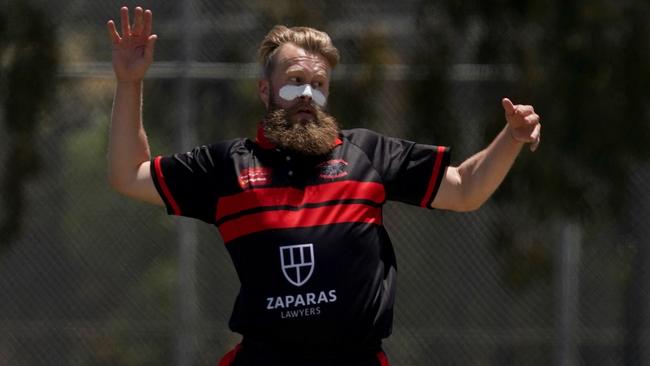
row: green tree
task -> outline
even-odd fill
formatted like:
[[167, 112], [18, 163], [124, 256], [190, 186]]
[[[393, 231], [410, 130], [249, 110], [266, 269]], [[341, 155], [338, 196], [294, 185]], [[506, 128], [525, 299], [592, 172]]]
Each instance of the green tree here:
[[0, 9], [0, 61], [0, 101], [3, 105], [4, 113], [1, 117], [10, 139], [3, 179], [0, 185], [4, 215], [0, 224], [0, 251], [7, 250], [11, 242], [20, 232], [22, 226], [25, 203], [24, 186], [38, 172], [40, 161], [35, 139], [40, 125], [43, 119], [42, 113], [54, 95], [54, 80], [57, 67], [57, 58], [55, 32], [48, 16], [27, 1], [13, 0], [6, 9]]

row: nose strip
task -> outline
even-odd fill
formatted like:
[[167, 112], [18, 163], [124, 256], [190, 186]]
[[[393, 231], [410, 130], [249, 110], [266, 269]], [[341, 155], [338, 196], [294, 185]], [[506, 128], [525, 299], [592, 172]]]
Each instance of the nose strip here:
[[326, 97], [320, 90], [312, 88], [309, 84], [299, 85], [300, 86], [292, 85], [286, 85], [279, 89], [279, 96], [287, 101], [291, 101], [298, 97], [303, 96], [307, 96], [311, 98], [317, 104], [322, 107], [324, 107], [326, 103]]
[[301, 96], [307, 96], [311, 98], [313, 97], [312, 89], [310, 85], [306, 84], [304, 86], [303, 84], [303, 89], [301, 93]]

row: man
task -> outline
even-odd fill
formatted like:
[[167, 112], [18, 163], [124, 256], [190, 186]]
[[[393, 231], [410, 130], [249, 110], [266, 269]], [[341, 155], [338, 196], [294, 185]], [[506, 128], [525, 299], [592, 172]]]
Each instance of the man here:
[[340, 58], [328, 35], [312, 28], [275, 26], [259, 47], [264, 76], [258, 83], [258, 94], [267, 111], [255, 140], [237, 139], [197, 148], [190, 152], [151, 159], [141, 116], [141, 83], [152, 60], [156, 35], [152, 35], [152, 13], [136, 7], [134, 24], [130, 26], [128, 8], [121, 8], [121, 36], [112, 20], [107, 25], [113, 44], [113, 65], [117, 80], [109, 144], [109, 176], [112, 187], [129, 197], [165, 206], [170, 214], [194, 217], [218, 226], [242, 284], [230, 322], [231, 329], [243, 335], [242, 343], [222, 359], [219, 365], [389, 365], [380, 343], [391, 333], [396, 267], [392, 246], [382, 223], [382, 207], [386, 200], [397, 200], [419, 206], [458, 211], [476, 210], [499, 186], [525, 143], [532, 143], [532, 151], [540, 144], [540, 119], [531, 106], [514, 105], [506, 98], [502, 99], [507, 125], [489, 146], [456, 167], [449, 166], [449, 149], [390, 138], [365, 129], [339, 130], [336, 120], [325, 111], [331, 73]]

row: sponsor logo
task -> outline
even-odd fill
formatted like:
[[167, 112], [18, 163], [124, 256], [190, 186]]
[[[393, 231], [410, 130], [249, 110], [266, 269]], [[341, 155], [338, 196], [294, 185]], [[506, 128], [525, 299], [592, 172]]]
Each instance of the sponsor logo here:
[[[319, 316], [327, 309], [323, 305], [334, 303], [338, 300], [337, 294], [335, 289], [329, 289], [267, 297], [266, 300], [266, 311], [272, 311], [283, 319]], [[286, 280], [294, 286], [300, 287], [307, 283], [314, 272], [315, 263], [314, 246], [312, 243], [282, 246], [279, 248], [280, 256], [280, 262], [283, 274]]]
[[304, 244], [285, 246], [280, 247], [281, 268], [284, 275], [288, 282], [298, 287], [304, 285], [309, 279], [313, 273], [314, 269], [314, 255], [313, 244]]
[[267, 298], [267, 310], [280, 310], [280, 317], [283, 319], [303, 317], [316, 316], [320, 315], [323, 311], [319, 305], [336, 302], [337, 300], [336, 290], [331, 290], [327, 292], [323, 291], [316, 293], [311, 292], [302, 294], [280, 296]]
[[238, 178], [239, 184], [242, 189], [244, 189], [271, 184], [272, 170], [269, 168], [259, 167], [257, 168], [249, 168], [241, 170], [241, 173]]
[[320, 164], [317, 166], [320, 170], [319, 178], [326, 179], [334, 179], [343, 177], [348, 175], [347, 166], [349, 165], [347, 161], [340, 159], [333, 159]]
[[329, 292], [321, 291], [317, 293], [311, 292], [301, 294], [272, 297], [267, 298], [267, 310], [282, 309], [287, 309], [308, 306], [319, 305], [325, 303], [331, 303], [337, 300], [336, 290], [330, 290]]

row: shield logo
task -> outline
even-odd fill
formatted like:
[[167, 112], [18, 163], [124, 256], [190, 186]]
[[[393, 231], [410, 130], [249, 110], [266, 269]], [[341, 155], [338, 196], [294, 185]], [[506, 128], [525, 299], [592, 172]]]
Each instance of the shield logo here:
[[309, 243], [310, 244], [304, 244], [285, 246], [280, 247], [281, 268], [286, 279], [292, 284], [299, 287], [306, 283], [312, 275], [314, 268], [314, 257], [313, 244]]

